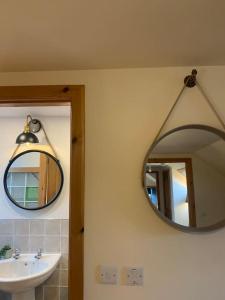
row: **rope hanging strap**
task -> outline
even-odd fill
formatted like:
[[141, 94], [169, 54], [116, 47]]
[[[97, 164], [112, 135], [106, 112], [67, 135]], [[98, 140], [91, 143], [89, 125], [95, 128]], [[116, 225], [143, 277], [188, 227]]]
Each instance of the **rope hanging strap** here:
[[213, 112], [216, 116], [218, 120], [222, 126], [225, 131], [225, 125], [221, 117], [214, 106], [213, 105], [213, 104], [206, 94], [202, 87], [201, 86], [198, 81], [196, 81], [196, 85], [200, 91], [203, 96], [203, 97], [206, 101]]
[[165, 125], [169, 119], [171, 115], [178, 103], [183, 93], [186, 88], [191, 88], [195, 86], [199, 89], [203, 97], [210, 108], [217, 118], [219, 122], [222, 126], [225, 131], [225, 125], [222, 118], [221, 117], [217, 111], [213, 104], [209, 98], [206, 94], [204, 90], [196, 79], [197, 72], [194, 68], [194, 70], [192, 70], [192, 74], [185, 77], [184, 82], [184, 84], [179, 93], [175, 101], [167, 115], [155, 138], [154, 139], [153, 143], [156, 142], [156, 141], [160, 135]]

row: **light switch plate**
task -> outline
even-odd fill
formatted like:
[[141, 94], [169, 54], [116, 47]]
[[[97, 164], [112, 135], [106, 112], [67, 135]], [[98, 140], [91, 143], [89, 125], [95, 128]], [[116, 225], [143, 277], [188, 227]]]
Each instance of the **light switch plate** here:
[[99, 266], [98, 275], [98, 282], [102, 284], [117, 284], [118, 275], [118, 271], [116, 267], [104, 266]]
[[126, 285], [137, 286], [142, 286], [143, 284], [143, 268], [141, 268], [127, 267], [125, 270], [125, 279]]

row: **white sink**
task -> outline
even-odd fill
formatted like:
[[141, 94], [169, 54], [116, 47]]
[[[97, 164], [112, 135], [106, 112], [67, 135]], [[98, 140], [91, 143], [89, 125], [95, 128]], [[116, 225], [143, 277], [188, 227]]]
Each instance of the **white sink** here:
[[18, 260], [12, 258], [4, 260], [0, 260], [0, 290], [11, 293], [12, 295], [12, 300], [34, 300], [35, 298], [34, 288], [41, 284], [48, 279], [50, 275], [54, 272], [60, 259], [61, 254], [42, 254], [42, 257], [39, 259], [34, 258], [35, 254], [21, 254]]

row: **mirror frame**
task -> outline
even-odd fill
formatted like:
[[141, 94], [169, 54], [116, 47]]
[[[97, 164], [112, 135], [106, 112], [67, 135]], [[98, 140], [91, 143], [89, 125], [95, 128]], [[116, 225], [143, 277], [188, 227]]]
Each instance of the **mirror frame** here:
[[162, 135], [162, 136], [152, 143], [145, 157], [142, 170], [142, 182], [145, 194], [149, 203], [153, 210], [160, 218], [161, 219], [169, 225], [179, 230], [186, 232], [206, 232], [214, 230], [221, 228], [225, 226], [225, 219], [219, 222], [209, 226], [196, 228], [197, 227], [189, 227], [182, 225], [181, 225], [170, 220], [159, 212], [158, 210], [151, 202], [148, 195], [145, 183], [145, 178], [146, 170], [145, 166], [148, 161], [149, 158], [151, 153], [154, 148], [161, 140], [175, 132], [187, 129], [198, 129], [208, 131], [217, 135], [225, 141], [225, 132], [216, 128], [207, 125], [197, 124], [192, 124], [188, 125], [185, 125], [177, 127], [169, 131]]
[[[33, 149], [31, 150], [23, 151], [12, 158], [9, 162], [5, 170], [3, 180], [4, 189], [7, 196], [12, 203], [18, 207], [25, 210], [29, 210], [31, 211], [44, 209], [45, 208], [52, 204], [58, 197], [60, 194], [62, 190], [64, 182], [64, 177], [62, 168], [59, 160], [54, 157], [54, 156], [47, 152], [42, 150]], [[32, 152], [37, 152], [45, 154], [55, 161], [59, 169], [61, 177], [61, 183], [59, 189], [57, 193], [50, 202], [45, 205], [41, 207], [33, 208], [28, 208], [18, 205], [18, 204], [11, 196], [8, 190], [7, 183], [7, 178], [8, 172], [11, 166], [16, 159], [23, 155]]]

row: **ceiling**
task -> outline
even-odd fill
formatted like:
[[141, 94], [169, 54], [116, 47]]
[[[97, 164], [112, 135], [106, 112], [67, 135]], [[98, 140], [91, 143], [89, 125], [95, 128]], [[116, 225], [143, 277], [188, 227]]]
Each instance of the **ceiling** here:
[[27, 107], [1, 107], [0, 110], [0, 118], [10, 118], [10, 117], [14, 118], [18, 117], [19, 118], [21, 117], [25, 119], [27, 115], [30, 115], [35, 118], [36, 117], [70, 117], [70, 106], [35, 106], [31, 106]]
[[153, 149], [152, 153], [157, 154], [186, 154], [190, 153], [193, 154], [198, 151], [220, 140], [219, 136], [211, 132], [205, 130], [195, 129], [185, 129], [183, 130], [177, 131], [163, 138]]
[[193, 65], [220, 65], [225, 64], [225, 19], [224, 15], [225, 7], [225, 0], [169, 0], [88, 0], [41, 0], [37, 1], [23, 0], [1, 1], [0, 17], [1, 21], [0, 34], [1, 39], [0, 54], [0, 72], [17, 71], [62, 70], [110, 68], [141, 67]]

